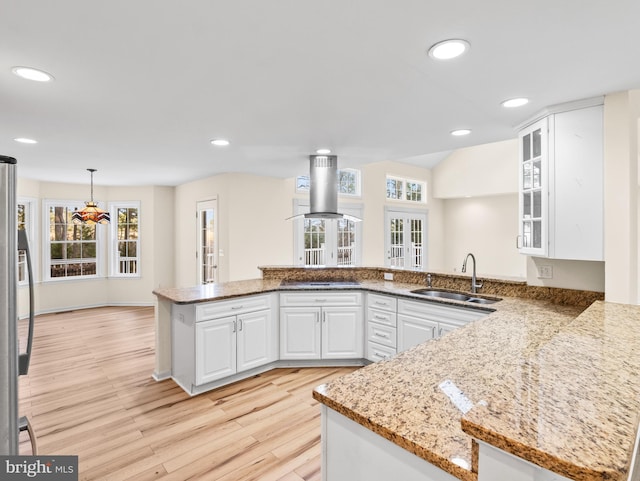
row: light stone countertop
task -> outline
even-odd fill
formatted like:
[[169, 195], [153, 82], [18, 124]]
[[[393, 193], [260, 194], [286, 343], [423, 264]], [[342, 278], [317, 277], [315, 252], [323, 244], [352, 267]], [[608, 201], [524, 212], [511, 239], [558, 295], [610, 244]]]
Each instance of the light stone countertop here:
[[[453, 301], [438, 300], [446, 304], [467, 306], [487, 311], [487, 316], [450, 333], [441, 339], [426, 342], [385, 361], [372, 364], [315, 389], [313, 398], [464, 481], [477, 480], [477, 446], [472, 436], [569, 478], [583, 480], [624, 480], [629, 468], [640, 411], [640, 307], [597, 301], [584, 312], [582, 307], [505, 296], [499, 303], [481, 306]], [[279, 280], [258, 279], [180, 289], [159, 289], [153, 292], [166, 300], [181, 304], [197, 303], [283, 290], [302, 290], [294, 287], [282, 288]], [[425, 300], [409, 292], [421, 285], [371, 280], [352, 288]], [[465, 415], [439, 387], [446, 380], [458, 387], [474, 405]]]

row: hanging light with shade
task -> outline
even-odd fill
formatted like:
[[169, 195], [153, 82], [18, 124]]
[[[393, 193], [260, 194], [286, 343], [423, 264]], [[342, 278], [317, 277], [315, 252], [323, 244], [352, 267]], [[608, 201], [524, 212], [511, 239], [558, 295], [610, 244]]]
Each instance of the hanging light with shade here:
[[110, 221], [110, 214], [98, 207], [93, 198], [93, 175], [96, 170], [89, 168], [88, 170], [91, 174], [91, 200], [85, 203], [85, 207], [79, 211], [76, 209], [72, 215], [72, 220], [74, 224], [108, 224]]

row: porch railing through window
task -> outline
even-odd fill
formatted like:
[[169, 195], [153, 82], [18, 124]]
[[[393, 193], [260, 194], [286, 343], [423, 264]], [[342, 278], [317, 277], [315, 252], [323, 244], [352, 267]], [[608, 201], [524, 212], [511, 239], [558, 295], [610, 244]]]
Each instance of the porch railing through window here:
[[355, 260], [354, 255], [354, 245], [353, 244], [346, 246], [338, 247], [337, 258], [337, 265], [342, 266], [347, 266], [354, 265]]
[[324, 247], [324, 243], [321, 247], [315, 248], [305, 248], [305, 265], [324, 265], [325, 261], [324, 260], [325, 245]]
[[[412, 243], [410, 247], [410, 258], [411, 268], [418, 269], [423, 267], [423, 247], [422, 243]], [[390, 255], [390, 266], [395, 267], [405, 267], [405, 263], [404, 246], [400, 244], [395, 244], [391, 246]]]
[[137, 274], [137, 261], [138, 261], [137, 257], [119, 257], [119, 274]]

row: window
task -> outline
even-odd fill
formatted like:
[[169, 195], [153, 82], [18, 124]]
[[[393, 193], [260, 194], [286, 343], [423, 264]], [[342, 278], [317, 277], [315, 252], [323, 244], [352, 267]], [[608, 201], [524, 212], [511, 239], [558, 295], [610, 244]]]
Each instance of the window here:
[[[361, 174], [359, 170], [353, 169], [343, 169], [337, 171], [337, 179], [338, 183], [337, 190], [338, 194], [346, 196], [361, 197]], [[307, 175], [296, 177], [296, 192], [302, 193], [310, 191], [310, 177]]]
[[[25, 230], [27, 233], [27, 239], [31, 242], [34, 238], [34, 220], [35, 216], [34, 212], [35, 199], [23, 198], [18, 198], [17, 205], [17, 226], [18, 230]], [[26, 256], [26, 252], [22, 250], [18, 250], [18, 280], [19, 284], [26, 284], [28, 280], [28, 276]], [[30, 249], [33, 261], [34, 252], [33, 245], [30, 244]]]
[[386, 181], [386, 195], [387, 199], [396, 200], [402, 200], [410, 202], [426, 203], [426, 182], [405, 179], [391, 176], [387, 176]]
[[110, 269], [110, 276], [117, 277], [140, 277], [140, 264], [139, 213], [140, 207], [139, 202], [130, 202], [128, 203], [114, 203], [110, 204], [111, 224], [110, 222], [112, 247], [110, 251], [111, 256]]
[[82, 203], [78, 201], [45, 201], [45, 223], [48, 234], [45, 238], [45, 279], [50, 280], [57, 279], [99, 277], [102, 271], [99, 253], [100, 251], [100, 233], [103, 229], [96, 225], [77, 225], [72, 222], [72, 215], [74, 210], [82, 208]]
[[217, 198], [210, 200], [197, 202], [197, 243], [197, 253], [199, 278], [198, 280], [200, 284], [215, 283], [217, 279], [217, 266], [218, 262], [217, 241]]
[[403, 269], [414, 270], [426, 270], [426, 228], [427, 214], [423, 211], [385, 209], [385, 228], [386, 266]]
[[[361, 256], [361, 223], [345, 219], [299, 219], [294, 221], [294, 231], [296, 236], [294, 257], [296, 265], [313, 266], [355, 266], [359, 264]], [[362, 218], [362, 206], [339, 206], [340, 212]], [[309, 205], [296, 200], [294, 204], [294, 213], [299, 214], [308, 212]]]

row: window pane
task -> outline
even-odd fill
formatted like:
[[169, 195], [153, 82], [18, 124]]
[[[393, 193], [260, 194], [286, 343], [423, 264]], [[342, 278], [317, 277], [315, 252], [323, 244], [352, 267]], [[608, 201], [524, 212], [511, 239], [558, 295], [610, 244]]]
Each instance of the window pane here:
[[529, 192], [525, 192], [527, 193], [523, 193], [523, 217], [528, 219], [531, 215], [531, 193]]
[[531, 159], [531, 134], [528, 134], [523, 137], [523, 161], [525, 162]]
[[325, 261], [324, 257], [325, 247], [325, 220], [319, 219], [305, 219], [304, 224], [305, 234], [304, 232], [305, 255], [305, 265], [324, 265]]
[[533, 194], [533, 216], [534, 218], [538, 218], [542, 217], [542, 192], [540, 191], [534, 191]]
[[310, 177], [308, 176], [298, 176], [296, 179], [296, 190], [301, 191], [308, 191], [310, 188]]
[[355, 222], [344, 219], [339, 219], [337, 222], [338, 229], [337, 250], [337, 265], [355, 265], [355, 228], [356, 230]]
[[357, 195], [357, 176], [355, 172], [350, 170], [338, 170], [338, 192], [342, 194]]
[[422, 202], [422, 184], [414, 182], [409, 182], [409, 180], [406, 184], [407, 187], [406, 200], [411, 201]]
[[392, 199], [402, 199], [402, 187], [403, 183], [400, 179], [387, 178], [386, 185], [387, 183], [387, 198]]
[[541, 129], [537, 129], [532, 133], [533, 147], [533, 157], [540, 157], [541, 155], [541, 144], [542, 140]]

